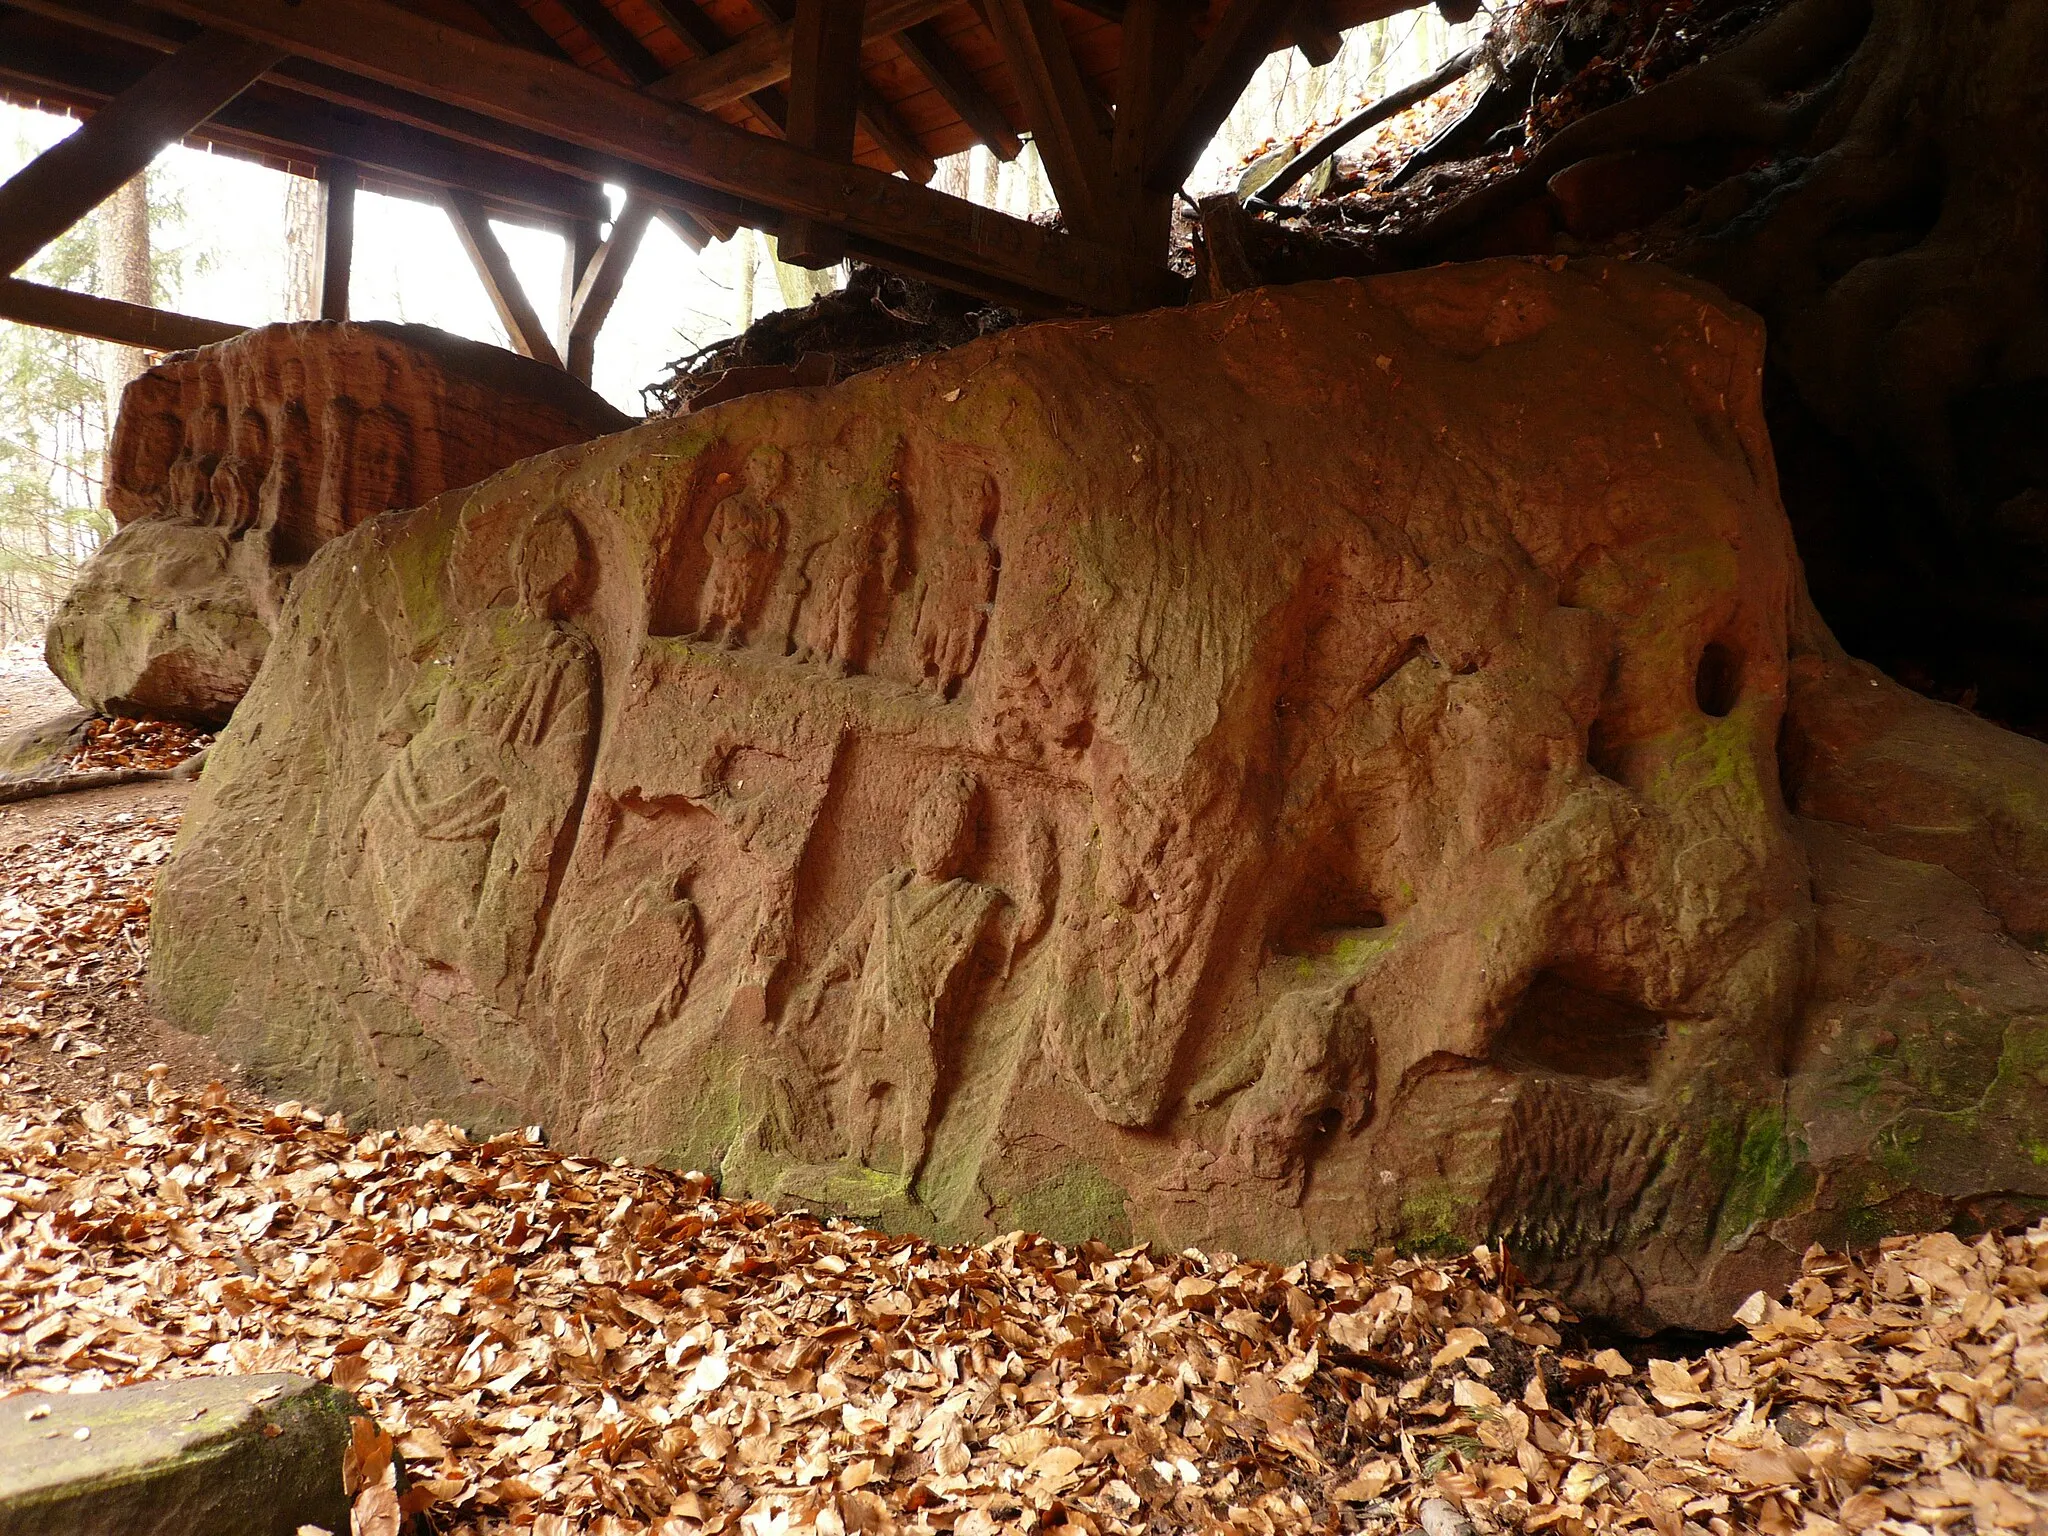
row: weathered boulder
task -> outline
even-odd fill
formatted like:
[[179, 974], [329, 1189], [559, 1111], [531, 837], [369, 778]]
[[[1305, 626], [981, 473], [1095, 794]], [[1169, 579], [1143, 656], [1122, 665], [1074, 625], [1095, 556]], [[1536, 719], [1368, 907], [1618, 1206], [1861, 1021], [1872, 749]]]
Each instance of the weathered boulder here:
[[324, 322], [271, 326], [165, 360], [128, 386], [109, 450], [105, 497], [120, 529], [84, 568], [47, 632], [47, 663], [81, 702], [103, 713], [152, 715], [210, 723], [225, 721], [253, 679], [292, 578], [320, 545], [383, 511], [411, 506], [541, 452], [622, 428], [628, 419], [561, 371], [423, 326]]
[[[1704, 288], [1639, 267], [1505, 262], [1258, 292], [1186, 312], [1030, 328], [829, 389], [744, 400], [543, 458], [331, 545], [300, 580], [267, 664], [202, 782], [157, 902], [152, 974], [168, 1012], [292, 1093], [379, 1115], [454, 1114], [481, 1128], [538, 1120], [578, 1149], [721, 1168], [728, 1188], [955, 1236], [1018, 1228], [1287, 1256], [1332, 1249], [1508, 1242], [1524, 1269], [1625, 1323], [1723, 1326], [1736, 1299], [1787, 1272], [1806, 1242], [2043, 1207], [2048, 973], [1997, 915], [2027, 908], [2033, 865], [1986, 862], [2003, 837], [1900, 840], [1927, 800], [1980, 773], [2018, 799], [2048, 784], [2048, 750], [1981, 730], [1857, 672], [1810, 616], [1759, 410], [1759, 327]], [[1884, 754], [1902, 725], [1923, 733], [1919, 780]], [[1802, 816], [1781, 789], [1780, 734], [1797, 745]], [[1839, 705], [1844, 687], [1883, 694], [1885, 715]]]
[[0, 1536], [290, 1536], [309, 1524], [338, 1534], [350, 1530], [350, 1501], [344, 1486], [345, 1463], [361, 1411], [349, 1396], [295, 1375], [196, 1377], [95, 1393], [17, 1395], [0, 1402]]

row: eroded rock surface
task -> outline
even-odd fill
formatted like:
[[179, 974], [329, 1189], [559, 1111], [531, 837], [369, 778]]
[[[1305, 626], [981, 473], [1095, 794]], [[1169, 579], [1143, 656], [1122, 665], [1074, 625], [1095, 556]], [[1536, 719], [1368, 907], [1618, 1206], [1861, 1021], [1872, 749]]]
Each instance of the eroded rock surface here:
[[[1626, 1323], [1722, 1326], [1735, 1299], [1784, 1273], [1808, 1241], [2041, 1208], [2048, 969], [2010, 933], [2040, 887], [2002, 835], [1906, 838], [1926, 803], [1981, 773], [2026, 794], [2048, 784], [2048, 750], [1984, 731], [1858, 672], [1810, 616], [1758, 408], [1759, 330], [1704, 289], [1636, 267], [1505, 262], [1259, 292], [1186, 312], [1028, 329], [827, 390], [742, 401], [552, 455], [339, 540], [300, 579], [270, 661], [203, 779], [157, 904], [153, 975], [170, 1013], [293, 1094], [383, 1115], [446, 1113], [480, 1128], [538, 1121], [575, 1148], [721, 1168], [728, 1188], [959, 1236], [1018, 1228], [1262, 1253], [1507, 1241], [1525, 1269]], [[1795, 745], [1797, 807], [1781, 789], [1780, 737]], [[1901, 729], [1926, 737], [1903, 767], [1885, 755]]]
[[374, 516], [475, 482], [521, 459], [625, 426], [628, 419], [562, 372], [422, 326], [321, 322], [264, 327], [217, 345], [170, 357], [128, 386], [110, 447], [106, 499], [120, 529], [84, 568], [48, 632], [48, 665], [82, 703], [103, 713], [156, 715], [205, 723], [224, 722], [254, 678], [292, 578], [321, 545]]

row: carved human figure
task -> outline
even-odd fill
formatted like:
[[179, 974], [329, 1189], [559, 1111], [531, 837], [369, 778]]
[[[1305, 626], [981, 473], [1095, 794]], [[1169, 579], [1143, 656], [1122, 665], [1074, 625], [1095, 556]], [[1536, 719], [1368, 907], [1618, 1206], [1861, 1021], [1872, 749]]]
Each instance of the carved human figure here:
[[653, 874], [634, 885], [622, 906], [592, 913], [569, 927], [561, 948], [551, 950], [547, 963], [554, 1002], [583, 1020], [583, 1037], [596, 1044], [591, 1086], [594, 1099], [607, 1091], [615, 1069], [629, 1069], [651, 1035], [678, 1017], [703, 954], [702, 924], [698, 906], [685, 894], [685, 879]]
[[271, 450], [269, 425], [261, 411], [250, 405], [235, 415], [228, 453], [219, 460], [211, 476], [209, 492], [217, 525], [239, 531], [256, 526]]
[[397, 946], [430, 968], [458, 972], [482, 997], [516, 1001], [538, 942], [550, 877], [590, 770], [598, 693], [596, 653], [585, 635], [561, 617], [573, 608], [586, 574], [582, 534], [566, 513], [544, 512], [520, 537], [514, 553], [515, 606], [484, 611], [466, 623], [433, 691], [425, 722], [407, 740], [378, 785], [362, 817], [366, 864], [377, 910]]
[[942, 698], [950, 698], [976, 662], [994, 598], [997, 575], [996, 552], [991, 540], [998, 508], [998, 492], [993, 476], [980, 472], [954, 477], [942, 494], [947, 502], [939, 522], [947, 536], [929, 541], [929, 551], [920, 545], [918, 595], [914, 629], [919, 667], [928, 685]]
[[862, 668], [873, 619], [901, 578], [905, 543], [903, 509], [899, 491], [893, 483], [865, 505], [856, 506], [835, 535], [815, 554], [808, 575], [809, 590], [798, 618], [797, 647], [800, 658], [822, 662], [842, 675]]
[[318, 469], [318, 445], [307, 409], [305, 366], [293, 357], [282, 364], [280, 397], [276, 410], [271, 463], [262, 490], [262, 524], [272, 530], [274, 557], [288, 564], [304, 563], [324, 539], [341, 530], [323, 530], [316, 525], [315, 485], [309, 482]]
[[1260, 1019], [1245, 1048], [1229, 1057], [1190, 1091], [1190, 1101], [1200, 1109], [1231, 1098], [1222, 1149], [1224, 1166], [1276, 1183], [1276, 1196], [1289, 1205], [1300, 1200], [1314, 1142], [1338, 1131], [1354, 1132], [1371, 1116], [1374, 1100], [1374, 1040], [1369, 1026], [1359, 1015], [1349, 984], [1300, 987], [1282, 994]]
[[711, 562], [704, 591], [699, 628], [704, 637], [736, 646], [743, 642], [779, 564], [785, 533], [785, 519], [776, 501], [786, 466], [781, 451], [772, 446], [755, 447], [743, 464], [738, 488], [725, 495], [714, 508], [703, 538]]
[[390, 509], [411, 506], [413, 499], [415, 441], [414, 423], [390, 406], [364, 412], [355, 424], [351, 453], [352, 462], [350, 511], [357, 522]]
[[183, 451], [170, 468], [167, 479], [169, 509], [174, 517], [193, 522], [210, 522], [211, 479], [227, 446], [228, 431], [225, 407], [222, 403], [222, 381], [216, 366], [199, 369], [196, 383], [197, 403], [188, 415]]
[[910, 867], [891, 871], [871, 885], [855, 918], [832, 949], [798, 1009], [804, 1021], [815, 1015], [823, 989], [844, 981], [854, 981], [853, 1022], [842, 1073], [844, 1121], [851, 1150], [868, 1167], [914, 1179], [927, 1153], [938, 1083], [955, 1021], [969, 1009], [977, 955], [990, 940], [1007, 896], [962, 874], [976, 846], [979, 786], [973, 775], [960, 768], [942, 771], [913, 811], [909, 831]]

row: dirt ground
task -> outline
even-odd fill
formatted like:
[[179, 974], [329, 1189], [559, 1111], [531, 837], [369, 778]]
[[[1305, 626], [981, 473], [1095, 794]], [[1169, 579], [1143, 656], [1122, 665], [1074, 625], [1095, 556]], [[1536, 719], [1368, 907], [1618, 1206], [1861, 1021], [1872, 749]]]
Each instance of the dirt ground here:
[[40, 646], [24, 643], [0, 648], [0, 738], [76, 707], [70, 695], [45, 666]]

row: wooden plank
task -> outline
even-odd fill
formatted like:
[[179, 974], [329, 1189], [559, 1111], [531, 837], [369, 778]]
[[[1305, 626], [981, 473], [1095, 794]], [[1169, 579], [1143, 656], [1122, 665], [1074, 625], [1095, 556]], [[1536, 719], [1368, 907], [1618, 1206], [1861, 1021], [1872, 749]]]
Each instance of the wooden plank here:
[[[637, 168], [711, 192], [759, 206], [834, 223], [861, 237], [865, 245], [945, 264], [1075, 307], [1114, 313], [1179, 300], [1186, 284], [1168, 270], [1107, 244], [1045, 229], [860, 166], [840, 166], [788, 145], [658, 101], [582, 71], [374, 0], [153, 0], [159, 8], [195, 21], [229, 27], [342, 71], [475, 114], [520, 132], [492, 140], [499, 148], [517, 136], [534, 162], [576, 172], [590, 163], [585, 150], [622, 167], [616, 179], [638, 186]], [[663, 201], [691, 202], [687, 188], [664, 191]]]
[[[789, 110], [787, 136], [791, 145], [838, 163], [851, 163], [860, 94], [863, 0], [797, 0], [793, 22]], [[846, 253], [842, 231], [806, 216], [786, 221], [779, 240], [779, 258], [791, 265], [815, 269], [836, 265]]]
[[283, 59], [278, 48], [226, 32], [208, 31], [175, 54], [0, 186], [0, 272], [13, 272], [151, 163], [160, 150], [189, 133]]
[[16, 278], [0, 278], [0, 319], [121, 344], [159, 353], [182, 351], [229, 339], [242, 333], [244, 327], [41, 285]]
[[1012, 162], [1021, 151], [1021, 142], [1003, 113], [932, 22], [923, 22], [897, 33], [893, 40], [985, 147], [999, 160]]
[[358, 174], [352, 162], [329, 161], [321, 168], [323, 261], [320, 294], [320, 319], [346, 322], [349, 312]]
[[572, 305], [572, 315], [566, 340], [565, 364], [571, 375], [587, 385], [592, 379], [595, 345], [600, 332], [615, 303], [653, 215], [653, 204], [642, 199], [629, 198], [609, 234], [587, 266]]
[[490, 225], [487, 213], [471, 194], [451, 190], [446, 201], [451, 221], [485, 288], [515, 350], [528, 357], [561, 368], [562, 361], [547, 330], [522, 287], [500, 239]]
[[[919, 185], [929, 183], [936, 171], [935, 162], [925, 150], [917, 135], [900, 121], [885, 98], [864, 78], [860, 79], [857, 123], [898, 170]], [[791, 21], [795, 7], [786, 0], [751, 0], [752, 9], [765, 21], [777, 25]], [[755, 102], [765, 98], [780, 99], [780, 92], [762, 92], [748, 99]]]
[[[666, 101], [688, 104], [707, 109], [726, 104], [761, 89], [789, 79], [794, 33], [794, 21], [752, 29], [723, 50], [671, 73], [650, 88], [651, 93]], [[939, 14], [957, 0], [872, 0], [864, 9], [863, 40], [890, 35]]]
[[1130, 0], [1123, 17], [1117, 94], [1118, 106], [1111, 156], [1111, 203], [1123, 219], [1126, 242], [1135, 253], [1163, 260], [1170, 246], [1173, 192], [1153, 189], [1145, 181], [1148, 134], [1195, 50], [1192, 28], [1194, 9], [1189, 0]]
[[1080, 72], [1051, 0], [987, 0], [985, 16], [997, 39], [1060, 209], [1071, 228], [1101, 237], [1114, 221], [1108, 216], [1110, 141], [1096, 121], [1094, 100]]
[[1169, 192], [1179, 187], [1282, 33], [1293, 0], [1230, 0], [1148, 133], [1145, 184], [1156, 191]]

